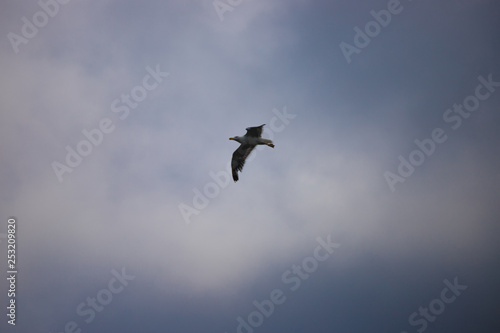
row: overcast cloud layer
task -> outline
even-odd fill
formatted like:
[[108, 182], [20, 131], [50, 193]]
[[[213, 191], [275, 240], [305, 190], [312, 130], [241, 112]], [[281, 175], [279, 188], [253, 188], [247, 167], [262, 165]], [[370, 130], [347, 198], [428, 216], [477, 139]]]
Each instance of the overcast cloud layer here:
[[[401, 1], [206, 0], [192, 1], [8, 1], [0, 5], [1, 56], [0, 171], [0, 268], [1, 332], [10, 332], [398, 332], [498, 332], [500, 328], [499, 246], [500, 199], [500, 2], [491, 0]], [[248, 160], [237, 184], [229, 178], [228, 167], [232, 152], [239, 146], [228, 137], [245, 134], [245, 127], [266, 124], [264, 136], [273, 140], [276, 148], [258, 147]], [[16, 326], [8, 323], [9, 288], [7, 260], [8, 218], [16, 219]]]

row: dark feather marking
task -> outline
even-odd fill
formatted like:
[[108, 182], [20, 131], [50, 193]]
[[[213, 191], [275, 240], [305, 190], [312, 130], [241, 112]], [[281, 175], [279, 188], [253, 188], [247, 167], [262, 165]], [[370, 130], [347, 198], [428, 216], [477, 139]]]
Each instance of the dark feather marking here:
[[252, 137], [261, 137], [263, 129], [261, 128], [266, 124], [262, 124], [262, 125], [256, 127], [252, 127], [246, 128], [247, 132], [245, 135], [245, 136]]
[[232, 169], [233, 179], [236, 182], [238, 179], [237, 171], [242, 171], [246, 159], [256, 146], [247, 145], [243, 145], [242, 143], [239, 148], [235, 150], [232, 156], [232, 161], [231, 165]]

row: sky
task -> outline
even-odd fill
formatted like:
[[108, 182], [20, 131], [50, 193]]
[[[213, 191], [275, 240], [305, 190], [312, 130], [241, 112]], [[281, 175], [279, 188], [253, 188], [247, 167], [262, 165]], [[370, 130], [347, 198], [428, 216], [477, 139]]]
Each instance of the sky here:
[[[1, 332], [218, 332], [222, 333], [321, 332], [498, 332], [500, 328], [500, 225], [500, 130], [500, 2], [491, 0], [411, 0], [310, 1], [298, 0], [98, 1], [68, 0], [6, 1], [0, 5], [0, 88], [0, 256]], [[265, 146], [254, 149], [236, 183], [230, 177], [229, 164], [237, 143], [227, 138], [244, 134], [247, 127], [265, 124], [263, 137], [274, 140], [275, 149]]]

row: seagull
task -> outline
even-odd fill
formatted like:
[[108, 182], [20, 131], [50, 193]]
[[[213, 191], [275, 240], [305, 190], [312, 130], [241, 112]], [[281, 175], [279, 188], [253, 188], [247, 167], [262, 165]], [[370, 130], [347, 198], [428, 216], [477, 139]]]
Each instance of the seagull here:
[[263, 129], [264, 124], [256, 127], [250, 127], [246, 128], [246, 134], [242, 137], [237, 136], [228, 138], [232, 140], [239, 142], [241, 144], [237, 150], [235, 150], [232, 156], [231, 166], [232, 170], [232, 176], [235, 183], [239, 179], [237, 171], [241, 172], [244, 165], [246, 159], [250, 154], [256, 145], [266, 145], [274, 149], [274, 145], [272, 141], [268, 139], [261, 138], [261, 136]]

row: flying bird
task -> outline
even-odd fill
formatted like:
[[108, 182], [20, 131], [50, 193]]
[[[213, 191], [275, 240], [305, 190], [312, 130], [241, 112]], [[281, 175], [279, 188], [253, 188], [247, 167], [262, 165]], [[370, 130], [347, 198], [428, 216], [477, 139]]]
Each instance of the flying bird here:
[[232, 170], [232, 175], [234, 182], [237, 182], [239, 178], [238, 175], [238, 171], [242, 171], [245, 161], [257, 144], [258, 145], [266, 145], [274, 149], [274, 145], [272, 141], [268, 139], [261, 138], [262, 133], [264, 124], [259, 126], [246, 128], [246, 133], [243, 137], [237, 136], [228, 138], [232, 140], [239, 142], [241, 144], [237, 150], [235, 150], [232, 156], [231, 166]]

